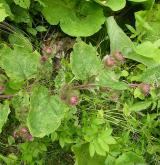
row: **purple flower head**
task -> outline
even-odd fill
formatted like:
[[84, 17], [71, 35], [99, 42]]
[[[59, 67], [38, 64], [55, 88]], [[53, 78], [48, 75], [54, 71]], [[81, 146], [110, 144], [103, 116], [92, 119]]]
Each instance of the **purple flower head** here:
[[78, 97], [76, 96], [72, 96], [70, 99], [70, 104], [74, 106], [78, 104]]

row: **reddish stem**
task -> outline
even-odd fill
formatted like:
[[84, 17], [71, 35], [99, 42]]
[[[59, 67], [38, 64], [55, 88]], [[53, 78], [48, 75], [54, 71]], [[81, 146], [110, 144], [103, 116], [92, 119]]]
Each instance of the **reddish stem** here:
[[10, 99], [16, 95], [0, 95], [0, 99]]
[[72, 89], [85, 89], [92, 88], [97, 86], [99, 85], [93, 84], [83, 84], [81, 85], [73, 86]]
[[134, 83], [136, 84], [131, 84], [133, 83], [129, 84], [129, 87], [134, 88], [139, 86], [141, 84]]

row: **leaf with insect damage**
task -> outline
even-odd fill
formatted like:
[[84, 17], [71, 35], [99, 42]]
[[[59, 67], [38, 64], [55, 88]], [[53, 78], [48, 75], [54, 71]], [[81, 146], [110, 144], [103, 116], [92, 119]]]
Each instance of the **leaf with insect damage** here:
[[45, 0], [44, 2], [45, 6], [42, 12], [44, 16], [49, 23], [53, 25], [58, 25], [56, 24], [60, 23], [60, 26], [64, 32], [72, 36], [88, 36], [92, 35], [98, 31], [101, 27], [105, 20], [105, 18], [103, 14], [103, 9], [99, 6], [92, 2], [83, 1], [83, 3], [80, 2], [76, 0], [61, 0], [57, 1], [49, 0]]
[[58, 96], [50, 96], [47, 88], [43, 86], [37, 86], [39, 87], [35, 87], [32, 92], [31, 99], [30, 111], [27, 120], [27, 124], [29, 129], [31, 133], [34, 137], [43, 137], [53, 132], [60, 126], [61, 122], [61, 121], [64, 117], [66, 111], [67, 112], [68, 111], [68, 107], [60, 100]]
[[33, 78], [35, 77], [38, 71], [38, 67], [40, 63], [40, 55], [36, 52], [27, 51], [29, 50], [22, 47], [15, 46], [13, 50], [9, 47], [5, 45], [4, 45], [2, 49], [0, 51], [0, 67], [5, 71], [7, 75], [11, 80], [20, 81], [21, 81]]
[[71, 54], [71, 63], [72, 71], [77, 79], [84, 80], [86, 80], [91, 77], [94, 76], [98, 75], [98, 74], [102, 69], [103, 68], [100, 60], [97, 55], [98, 54], [96, 50], [96, 48], [91, 45], [89, 45], [82, 41], [78, 41], [74, 46], [73, 48], [73, 52]]

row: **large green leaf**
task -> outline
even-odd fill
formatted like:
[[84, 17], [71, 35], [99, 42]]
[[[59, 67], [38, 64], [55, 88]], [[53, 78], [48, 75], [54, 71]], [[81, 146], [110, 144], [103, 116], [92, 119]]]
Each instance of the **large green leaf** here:
[[0, 104], [0, 134], [2, 132], [2, 128], [6, 121], [7, 121], [9, 113], [10, 113], [10, 110], [8, 102], [3, 103], [5, 104]]
[[89, 45], [82, 41], [78, 41], [74, 46], [73, 48], [73, 52], [71, 54], [71, 63], [72, 71], [77, 79], [84, 80], [86, 80], [92, 76], [98, 75], [98, 74], [102, 69], [101, 61], [100, 60], [97, 56], [97, 53], [96, 48], [91, 45]]
[[65, 113], [68, 109], [68, 107], [57, 97], [59, 96], [50, 96], [47, 88], [43, 86], [38, 86], [33, 89], [31, 97], [31, 101], [30, 110], [27, 121], [27, 124], [31, 133], [34, 137], [43, 137], [55, 131], [60, 125]]
[[159, 44], [157, 45], [154, 43], [149, 42], [151, 41], [146, 41], [142, 43], [135, 47], [135, 52], [145, 57], [153, 59], [155, 62], [155, 63], [160, 64], [160, 53]]
[[142, 63], [148, 66], [154, 66], [157, 61], [156, 62], [152, 59], [141, 55], [136, 52], [135, 51], [135, 46], [130, 39], [117, 24], [113, 17], [109, 17], [107, 20], [107, 29], [110, 40], [110, 45], [111, 53], [115, 52], [116, 51], [121, 51], [125, 57]]
[[147, 42], [144, 42], [138, 45], [135, 50], [136, 50], [137, 53], [147, 57], [150, 58], [155, 58], [157, 61], [159, 57], [160, 59], [160, 49], [155, 45], [149, 41], [145, 41]]
[[88, 144], [82, 144], [84, 145], [79, 145], [78, 147], [78, 145], [73, 147], [73, 151], [74, 151], [76, 157], [76, 161], [75, 165], [104, 165], [105, 163], [105, 157], [101, 156], [100, 156], [96, 154], [92, 157], [90, 157], [89, 151], [88, 147], [89, 148]]
[[45, 0], [44, 2], [45, 6], [42, 12], [48, 22], [53, 25], [57, 25], [60, 21], [60, 25], [63, 31], [68, 34], [72, 36], [89, 36], [97, 32], [101, 27], [105, 20], [103, 13], [103, 9], [99, 6], [92, 2], [89, 2], [83, 1], [83, 3], [80, 3], [76, 0], [61, 0], [57, 1], [49, 0]]
[[39, 62], [40, 64], [40, 55], [36, 52], [32, 52], [25, 48], [16, 46], [14, 49], [12, 49], [5, 45], [0, 51], [0, 67], [4, 69], [8, 77], [12, 80], [20, 81], [32, 78], [34, 78], [38, 70]]
[[10, 10], [9, 6], [6, 2], [5, 0], [0, 0], [0, 22], [3, 22], [4, 21], [6, 17], [11, 16], [12, 18], [12, 14]]
[[110, 40], [110, 45], [111, 53], [113, 53], [113, 52], [118, 50], [124, 52], [125, 54], [123, 55], [127, 56], [125, 50], [130, 49], [128, 50], [132, 50], [134, 46], [131, 40], [130, 39], [117, 24], [114, 18], [115, 17], [109, 17], [107, 20], [107, 29]]

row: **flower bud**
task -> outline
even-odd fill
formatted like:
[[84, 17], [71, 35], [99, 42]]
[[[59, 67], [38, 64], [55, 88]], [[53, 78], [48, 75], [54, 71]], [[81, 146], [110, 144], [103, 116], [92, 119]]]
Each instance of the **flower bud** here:
[[52, 48], [51, 47], [47, 47], [46, 49], [46, 53], [49, 54], [53, 53], [52, 52]]
[[44, 55], [42, 56], [41, 57], [41, 62], [46, 62], [48, 59], [48, 57]]
[[109, 67], [113, 67], [115, 65], [115, 61], [114, 58], [108, 55], [107, 55], [103, 58], [104, 64], [105, 66]]
[[78, 104], [78, 97], [76, 96], [72, 96], [70, 99], [70, 105], [74, 106]]
[[4, 86], [0, 86], [0, 94], [2, 94], [4, 92], [5, 88]]
[[147, 96], [149, 94], [151, 85], [149, 84], [147, 84], [143, 83], [139, 85], [140, 88], [144, 95]]
[[51, 54], [52, 52], [52, 48], [47, 46], [45, 46], [44, 48], [43, 46], [42, 52], [43, 50], [44, 54]]
[[28, 141], [33, 141], [34, 139], [32, 135], [30, 134], [28, 134], [26, 138]]
[[4, 90], [4, 86], [0, 86], [0, 91], [3, 91]]
[[121, 52], [117, 51], [113, 53], [113, 57], [117, 60], [123, 62], [124, 62], [125, 58], [122, 54]]
[[20, 132], [23, 133], [28, 133], [28, 132], [27, 128], [24, 128], [24, 127], [20, 129]]

